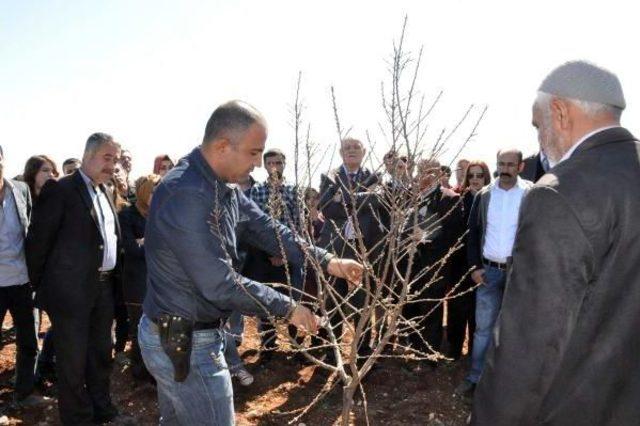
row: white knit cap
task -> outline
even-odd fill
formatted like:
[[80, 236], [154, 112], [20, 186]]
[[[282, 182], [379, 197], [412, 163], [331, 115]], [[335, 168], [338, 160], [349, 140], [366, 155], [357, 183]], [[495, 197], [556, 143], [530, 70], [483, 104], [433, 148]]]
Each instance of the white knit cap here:
[[617, 76], [611, 72], [594, 64], [582, 60], [568, 62], [554, 69], [544, 80], [538, 90], [548, 94], [561, 97], [609, 105], [616, 107], [623, 110], [627, 107], [620, 82]]

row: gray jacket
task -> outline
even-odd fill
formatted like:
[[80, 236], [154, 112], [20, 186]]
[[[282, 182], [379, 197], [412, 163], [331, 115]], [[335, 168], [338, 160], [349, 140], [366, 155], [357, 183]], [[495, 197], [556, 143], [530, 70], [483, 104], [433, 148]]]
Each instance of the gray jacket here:
[[640, 222], [637, 217], [640, 210], [640, 145], [626, 129], [618, 127], [599, 132], [583, 142], [570, 158], [556, 166], [537, 183], [524, 200], [500, 315], [494, 335], [495, 345], [488, 350], [482, 377], [475, 393], [473, 419], [474, 425], [555, 425], [637, 425], [640, 418], [640, 341]]

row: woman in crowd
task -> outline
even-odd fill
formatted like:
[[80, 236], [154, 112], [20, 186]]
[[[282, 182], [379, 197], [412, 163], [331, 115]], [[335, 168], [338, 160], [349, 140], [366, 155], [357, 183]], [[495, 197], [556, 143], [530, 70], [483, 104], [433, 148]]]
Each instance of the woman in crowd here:
[[37, 155], [29, 158], [26, 163], [23, 175], [24, 182], [29, 186], [34, 205], [44, 184], [50, 179], [58, 179], [59, 173], [56, 164], [52, 159], [45, 155]]
[[[448, 300], [447, 332], [449, 347], [447, 357], [457, 360], [461, 357], [463, 344], [465, 339], [465, 333], [468, 326], [470, 337], [469, 341], [468, 354], [472, 349], [473, 335], [475, 328], [475, 291], [471, 291], [461, 296]], [[481, 161], [473, 161], [468, 164], [460, 190], [463, 198], [463, 204], [465, 231], [474, 197], [479, 190], [491, 182], [491, 175], [487, 164]], [[466, 246], [454, 253], [453, 262], [456, 279], [452, 280], [454, 285], [461, 281], [452, 294], [458, 294], [468, 290], [475, 285], [467, 273], [468, 269]]]
[[[37, 155], [29, 158], [26, 163], [23, 174], [23, 180], [29, 187], [32, 199], [33, 205], [35, 205], [41, 190], [45, 183], [51, 179], [57, 179], [59, 175], [56, 163], [52, 159], [45, 155]], [[50, 326], [44, 337], [41, 351], [38, 357], [35, 378], [36, 382], [42, 387], [46, 381], [55, 382], [55, 356], [53, 344], [53, 333]], [[41, 311], [39, 311], [37, 329], [42, 321]]]
[[153, 173], [158, 175], [162, 177], [175, 166], [174, 162], [168, 154], [163, 154], [157, 156], [154, 161]]
[[134, 377], [140, 380], [151, 380], [151, 376], [147, 371], [142, 360], [137, 340], [137, 325], [142, 313], [142, 304], [146, 290], [146, 270], [144, 240], [145, 227], [153, 192], [160, 179], [160, 175], [152, 174], [139, 178], [136, 184], [136, 203], [126, 207], [119, 213], [119, 218], [122, 235], [124, 252], [123, 283], [123, 297], [130, 321], [131, 327], [129, 328], [132, 345], [130, 354], [131, 370]]
[[[115, 340], [114, 344], [115, 360], [121, 366], [128, 364], [128, 360], [124, 352], [129, 335], [130, 324], [126, 306], [124, 302], [122, 291], [122, 286], [118, 286], [115, 291], [114, 308], [115, 332]], [[123, 166], [119, 163], [115, 166], [114, 174], [106, 184], [107, 189], [115, 208], [116, 213], [118, 214], [130, 205], [127, 200], [127, 189], [126, 178], [123, 182], [122, 176]]]

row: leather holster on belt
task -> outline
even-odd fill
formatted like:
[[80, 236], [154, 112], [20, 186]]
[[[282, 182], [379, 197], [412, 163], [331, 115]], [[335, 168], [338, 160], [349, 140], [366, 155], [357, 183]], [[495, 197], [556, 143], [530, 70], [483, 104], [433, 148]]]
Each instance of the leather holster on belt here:
[[179, 316], [167, 314], [160, 314], [157, 319], [157, 323], [162, 348], [173, 364], [174, 370], [174, 380], [178, 382], [183, 382], [188, 377], [190, 366], [190, 358], [192, 349], [193, 323], [189, 320]]

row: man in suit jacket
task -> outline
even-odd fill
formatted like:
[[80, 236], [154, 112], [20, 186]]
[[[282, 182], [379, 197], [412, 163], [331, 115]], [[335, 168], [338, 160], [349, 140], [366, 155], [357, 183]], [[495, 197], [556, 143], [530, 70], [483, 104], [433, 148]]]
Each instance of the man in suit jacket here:
[[524, 167], [520, 175], [521, 178], [535, 183], [549, 170], [550, 166], [547, 158], [543, 152], [539, 150], [539, 152], [528, 157], [523, 160]]
[[[368, 252], [379, 242], [383, 235], [380, 217], [375, 211], [377, 207], [377, 197], [367, 189], [380, 182], [379, 176], [361, 165], [366, 151], [362, 142], [352, 138], [346, 138], [341, 143], [340, 154], [344, 163], [338, 168], [321, 176], [320, 195], [319, 206], [325, 218], [325, 222], [320, 232], [318, 245], [340, 257], [356, 259], [357, 255], [352, 247], [356, 247], [359, 254], [363, 251], [358, 245], [357, 233], [361, 233], [365, 248]], [[349, 301], [356, 309], [362, 308], [365, 301], [365, 291], [354, 292]], [[363, 356], [370, 352], [369, 343], [371, 333], [364, 333], [358, 353]], [[342, 334], [342, 319], [336, 314], [330, 318], [336, 337]], [[337, 278], [334, 288], [343, 298], [348, 292], [347, 281]], [[377, 250], [369, 255], [368, 262], [374, 265], [381, 250]], [[360, 315], [353, 315], [355, 325], [360, 321]], [[332, 305], [328, 297], [328, 306]], [[332, 354], [328, 354], [331, 360]]]
[[[462, 233], [463, 223], [463, 213], [459, 195], [452, 190], [441, 185], [440, 181], [443, 173], [440, 163], [434, 160], [423, 160], [418, 165], [418, 181], [420, 197], [416, 206], [417, 214], [411, 214], [404, 233], [412, 233], [418, 242], [413, 260], [411, 274], [417, 281], [411, 286], [416, 295], [413, 302], [409, 301], [404, 307], [403, 312], [405, 319], [414, 321], [419, 325], [409, 333], [409, 341], [413, 349], [427, 355], [432, 355], [440, 349], [443, 335], [443, 322], [444, 306], [442, 302], [452, 281], [451, 260], [445, 258]], [[435, 361], [430, 361], [432, 368], [437, 365]], [[440, 267], [436, 266], [439, 262], [443, 262]]]
[[120, 266], [119, 257], [120, 228], [113, 204], [103, 185], [112, 175], [120, 154], [120, 146], [109, 134], [95, 133], [87, 140], [81, 168], [73, 174], [56, 181], [50, 180], [44, 186], [34, 210], [27, 240], [27, 262], [31, 281], [36, 288], [38, 301], [48, 313], [52, 321], [57, 362], [59, 416], [64, 424], [86, 424], [113, 420], [118, 415], [109, 395], [109, 381], [112, 349], [111, 330], [114, 312], [114, 293], [117, 271]]
[[638, 217], [640, 210], [640, 143], [618, 123], [625, 103], [620, 83], [614, 74], [585, 61], [568, 62], [555, 70], [543, 81], [533, 108], [533, 122], [538, 131], [540, 144], [555, 167], [537, 183], [524, 200], [501, 316], [495, 332], [495, 346], [488, 356], [484, 373], [477, 390], [472, 418], [475, 425], [636, 425], [640, 416], [640, 356], [640, 335], [636, 327], [640, 322], [640, 227]]
[[34, 368], [38, 350], [37, 341], [32, 290], [29, 280], [25, 258], [24, 241], [27, 233], [32, 205], [29, 188], [25, 183], [3, 178], [4, 160], [2, 148], [0, 146], [0, 318], [4, 318], [8, 309], [11, 313], [16, 331], [16, 379], [14, 401], [19, 404], [28, 405], [35, 397], [29, 398], [34, 388]]

